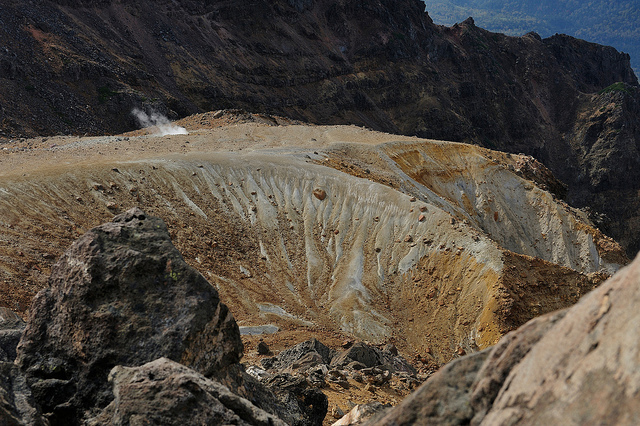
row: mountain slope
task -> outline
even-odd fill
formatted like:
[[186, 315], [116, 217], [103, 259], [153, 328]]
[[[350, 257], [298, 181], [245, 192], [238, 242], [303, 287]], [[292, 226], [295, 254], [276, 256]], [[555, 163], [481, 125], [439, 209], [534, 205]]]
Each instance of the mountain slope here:
[[[637, 149], [640, 93], [626, 53], [564, 36], [554, 36], [543, 40], [532, 34], [517, 38], [486, 32], [470, 21], [448, 28], [434, 25], [419, 0], [382, 0], [364, 3], [316, 1], [155, 2], [141, 1], [134, 4], [117, 2], [45, 1], [34, 4], [5, 0], [0, 2], [0, 40], [6, 48], [0, 54], [0, 135], [103, 134], [130, 130], [137, 125], [130, 112], [133, 107], [156, 109], [175, 119], [198, 111], [237, 107], [256, 112], [267, 112], [322, 124], [354, 123], [379, 130], [445, 140], [464, 141], [514, 153], [534, 155], [568, 185], [567, 199], [573, 206], [593, 208], [594, 219], [605, 232], [621, 240], [630, 255], [640, 249], [640, 229], [632, 224], [638, 222], [640, 155]], [[626, 200], [625, 208], [611, 201], [612, 197]]]
[[[161, 137], [137, 136], [35, 140], [29, 150], [4, 153], [0, 184], [1, 233], [4, 240], [0, 263], [3, 303], [24, 303], [30, 292], [43, 287], [48, 266], [77, 235], [116, 212], [135, 205], [166, 220], [174, 242], [188, 261], [215, 285], [241, 326], [283, 330], [275, 338], [295, 330], [327, 336], [343, 335], [377, 342], [394, 341], [407, 353], [427, 354], [438, 365], [463, 352], [483, 348], [532, 317], [573, 303], [627, 261], [620, 246], [594, 229], [581, 213], [570, 208], [539, 187], [543, 184], [519, 177], [529, 159], [468, 145], [381, 134], [354, 127], [276, 126], [254, 123], [224, 123], [224, 115], [210, 114], [193, 117], [185, 124], [191, 134]], [[206, 121], [213, 129], [201, 128]]]
[[471, 16], [483, 27], [491, 31], [517, 36], [534, 31], [546, 38], [558, 32], [601, 44], [613, 46], [631, 55], [631, 63], [636, 72], [640, 69], [640, 11], [636, 2], [632, 0], [621, 1], [603, 0], [588, 2], [579, 2], [574, 0], [546, 1], [538, 1], [534, 2], [521, 0], [501, 1], [475, 0], [425, 0], [426, 9], [437, 24], [452, 25], [457, 22], [461, 22]]

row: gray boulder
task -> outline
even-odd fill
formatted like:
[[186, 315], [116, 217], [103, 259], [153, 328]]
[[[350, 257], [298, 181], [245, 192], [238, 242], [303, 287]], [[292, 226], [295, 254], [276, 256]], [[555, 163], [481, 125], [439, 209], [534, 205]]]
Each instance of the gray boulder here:
[[72, 245], [53, 267], [48, 288], [37, 294], [33, 301], [27, 326], [18, 348], [17, 363], [25, 373], [36, 400], [53, 424], [77, 425], [86, 411], [101, 410], [114, 399], [106, 378], [115, 365], [137, 366], [164, 357], [181, 363], [207, 376], [214, 376], [240, 360], [243, 348], [237, 324], [225, 305], [220, 302], [217, 291], [194, 269], [186, 264], [178, 250], [171, 243], [168, 231], [162, 220], [148, 216], [139, 209], [131, 209], [107, 223], [90, 230]]
[[374, 401], [364, 404], [360, 404], [353, 407], [350, 412], [345, 415], [330, 426], [355, 426], [364, 424], [364, 421], [373, 420], [382, 414], [392, 406], [388, 404], [383, 404], [378, 401]]
[[484, 351], [454, 361], [435, 374], [413, 394], [379, 420], [370, 423], [376, 425], [399, 424], [427, 424], [516, 425], [562, 424], [567, 425], [598, 424], [632, 425], [640, 418], [640, 346], [637, 338], [640, 331], [640, 256], [633, 262], [583, 298], [571, 308], [537, 318], [503, 337], [497, 345]]
[[289, 424], [296, 425], [322, 426], [323, 422], [328, 410], [328, 399], [326, 395], [320, 391], [309, 386], [307, 381], [304, 377], [296, 376], [286, 373], [280, 373], [260, 381], [275, 395], [275, 403], [284, 408], [278, 412], [280, 418]]
[[276, 370], [297, 369], [301, 367], [311, 368], [319, 364], [330, 364], [332, 359], [336, 354], [335, 350], [329, 348], [313, 337], [312, 339], [298, 344], [281, 352], [277, 357], [267, 358], [261, 361], [264, 368], [272, 370]]
[[368, 367], [373, 367], [381, 365], [382, 361], [382, 351], [374, 347], [361, 342], [356, 342], [353, 346], [342, 352], [333, 358], [331, 362], [331, 367], [336, 368], [343, 368], [352, 362], [356, 361]]
[[115, 398], [98, 416], [87, 421], [87, 426], [103, 426], [136, 424], [173, 426], [196, 425], [218, 425], [223, 424], [269, 426], [285, 426], [285, 423], [276, 417], [256, 407], [249, 401], [234, 394], [226, 387], [216, 381], [207, 378], [193, 370], [166, 358], [161, 358], [138, 367], [115, 366], [109, 376]]

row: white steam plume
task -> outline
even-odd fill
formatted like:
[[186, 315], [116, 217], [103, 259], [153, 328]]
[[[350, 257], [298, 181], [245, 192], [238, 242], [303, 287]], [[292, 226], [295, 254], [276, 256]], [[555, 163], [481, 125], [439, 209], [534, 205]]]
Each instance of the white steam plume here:
[[142, 128], [156, 127], [152, 134], [162, 136], [167, 135], [188, 134], [187, 130], [183, 127], [174, 124], [165, 116], [157, 112], [153, 111], [149, 114], [144, 111], [137, 108], [134, 108], [131, 113], [136, 118]]

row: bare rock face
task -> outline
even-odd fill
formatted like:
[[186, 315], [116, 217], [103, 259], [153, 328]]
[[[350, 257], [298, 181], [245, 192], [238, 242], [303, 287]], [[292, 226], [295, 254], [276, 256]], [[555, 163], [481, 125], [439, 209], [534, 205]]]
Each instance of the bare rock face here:
[[37, 408], [23, 373], [11, 362], [0, 362], [0, 424], [6, 426], [19, 426], [23, 425], [44, 426], [48, 426], [49, 422], [44, 418]]
[[538, 424], [632, 424], [640, 415], [640, 407], [638, 403], [640, 346], [636, 343], [640, 314], [637, 309], [640, 298], [640, 257], [605, 283], [584, 297], [574, 307], [536, 318], [505, 337], [493, 348], [456, 360], [437, 373], [411, 396], [381, 419], [372, 424]]
[[198, 425], [217, 424], [280, 426], [286, 425], [280, 419], [254, 406], [251, 402], [234, 394], [227, 388], [216, 381], [207, 378], [193, 370], [166, 358], [162, 358], [138, 367], [115, 366], [108, 377], [113, 386], [115, 398], [98, 416], [88, 421], [88, 425], [95, 426], [121, 424], [156, 424], [181, 426], [188, 424]]
[[172, 244], [166, 227], [160, 219], [146, 216], [140, 209], [131, 209], [107, 223], [90, 230], [70, 247], [53, 268], [48, 287], [37, 295], [33, 302], [27, 327], [18, 348], [17, 363], [25, 373], [36, 400], [54, 424], [77, 424], [86, 410], [103, 408], [111, 402], [113, 395], [107, 381], [108, 372], [116, 365], [139, 365], [163, 357], [179, 362], [207, 376], [215, 375], [228, 366], [239, 361], [243, 349], [237, 324], [225, 305], [220, 302], [217, 291], [196, 271], [185, 263], [180, 253]]
[[0, 307], [0, 361], [6, 361], [13, 362], [16, 357], [16, 348], [26, 325], [23, 319], [9, 309], [4, 307]]

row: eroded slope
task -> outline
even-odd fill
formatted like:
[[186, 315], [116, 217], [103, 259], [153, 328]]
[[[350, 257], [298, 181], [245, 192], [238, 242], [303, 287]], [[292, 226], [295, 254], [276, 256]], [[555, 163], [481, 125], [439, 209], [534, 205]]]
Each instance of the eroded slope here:
[[161, 137], [139, 136], [32, 141], [30, 149], [4, 151], [0, 184], [0, 235], [4, 241], [0, 261], [3, 302], [14, 309], [25, 310], [30, 296], [43, 286], [48, 267], [79, 233], [119, 211], [136, 205], [168, 222], [174, 242], [191, 264], [216, 286], [241, 326], [274, 326], [283, 331], [306, 330], [310, 333], [340, 334], [375, 341], [395, 341], [404, 351], [422, 353], [425, 362], [443, 363], [462, 353], [494, 344], [500, 336], [534, 316], [573, 303], [626, 260], [621, 248], [589, 226], [577, 213], [531, 182], [509, 170], [508, 157], [472, 146], [408, 138], [366, 131], [356, 127], [271, 126], [255, 123], [239, 123], [215, 129], [192, 128], [189, 135]]

